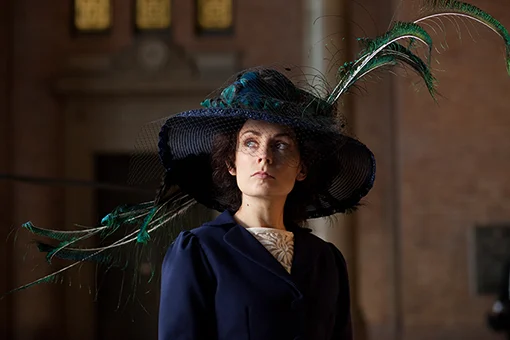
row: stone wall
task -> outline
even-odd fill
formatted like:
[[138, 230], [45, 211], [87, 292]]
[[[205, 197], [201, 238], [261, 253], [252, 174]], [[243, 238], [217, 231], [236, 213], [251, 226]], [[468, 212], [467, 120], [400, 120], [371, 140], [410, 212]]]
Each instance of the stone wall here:
[[[357, 129], [361, 138], [372, 146], [378, 159], [378, 176], [375, 187], [358, 217], [360, 223], [358, 264], [361, 268], [360, 288], [362, 304], [373, 337], [393, 339], [400, 334], [403, 339], [499, 339], [487, 329], [485, 318], [495, 296], [478, 296], [474, 291], [472, 254], [473, 248], [469, 242], [474, 226], [504, 223], [510, 221], [510, 182], [506, 173], [510, 165], [510, 126], [508, 94], [510, 90], [510, 79], [506, 73], [503, 42], [491, 31], [480, 25], [458, 22], [462, 38], [459, 42], [455, 26], [446, 21], [448, 50], [435, 53], [434, 72], [439, 82], [437, 104], [431, 99], [423, 85], [417, 92], [411, 84], [418, 79], [410, 72], [407, 77], [385, 77], [375, 84], [367, 84], [368, 95], [357, 99]], [[510, 23], [509, 4], [502, 1], [471, 1], [476, 5], [491, 13], [508, 27]], [[412, 19], [417, 9], [415, 2], [407, 2], [397, 17]], [[376, 10], [375, 2], [367, 9], [375, 15], [377, 24], [381, 23], [382, 16], [390, 16], [386, 9]], [[438, 48], [443, 34], [434, 35]], [[466, 25], [476, 41], [471, 38]]]

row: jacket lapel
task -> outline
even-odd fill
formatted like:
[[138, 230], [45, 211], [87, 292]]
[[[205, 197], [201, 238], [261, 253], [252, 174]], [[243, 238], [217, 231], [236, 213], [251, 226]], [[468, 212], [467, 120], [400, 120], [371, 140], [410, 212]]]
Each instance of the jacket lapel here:
[[313, 250], [313, 243], [309, 238], [314, 237], [306, 230], [298, 229], [294, 231], [294, 253], [291, 271], [291, 276], [293, 281], [301, 291], [306, 291], [310, 282], [310, 274], [319, 252]]
[[284, 268], [254, 236], [243, 227], [237, 224], [229, 212], [225, 211], [214, 221], [210, 224], [221, 225], [230, 225], [230, 227], [224, 236], [224, 241], [236, 251], [249, 260], [267, 270], [290, 285], [298, 295], [298, 298], [302, 296], [301, 290], [306, 288], [306, 282], [309, 281], [308, 276], [317, 255], [310, 246], [310, 242], [307, 238], [312, 237], [308, 231], [299, 229], [294, 231], [294, 254], [290, 275]]
[[284, 268], [262, 244], [242, 226], [236, 224], [224, 235], [224, 241], [236, 251], [251, 261], [267, 270], [286, 282], [299, 292], [290, 275]]

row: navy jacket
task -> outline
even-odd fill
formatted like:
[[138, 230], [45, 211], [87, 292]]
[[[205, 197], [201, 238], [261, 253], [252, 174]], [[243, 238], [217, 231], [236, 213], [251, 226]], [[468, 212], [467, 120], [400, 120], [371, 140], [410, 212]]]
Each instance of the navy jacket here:
[[159, 340], [285, 340], [289, 339], [332, 340], [351, 340], [350, 304], [347, 272], [344, 258], [335, 246], [320, 239], [305, 229], [294, 230], [294, 257], [290, 275], [281, 265], [245, 228], [237, 224], [229, 212], [224, 212], [218, 218], [191, 231], [182, 232], [167, 252], [163, 263], [159, 321]]

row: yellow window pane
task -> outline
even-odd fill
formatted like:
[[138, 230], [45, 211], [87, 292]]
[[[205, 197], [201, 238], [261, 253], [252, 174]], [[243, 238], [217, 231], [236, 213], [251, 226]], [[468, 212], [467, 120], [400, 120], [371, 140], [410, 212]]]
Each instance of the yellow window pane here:
[[200, 28], [206, 30], [222, 30], [230, 28], [233, 22], [233, 11], [232, 0], [197, 0], [197, 13], [198, 15], [197, 20]]
[[112, 9], [111, 0], [74, 0], [74, 21], [75, 27], [79, 30], [88, 31], [95, 30], [99, 31], [108, 29], [111, 25], [112, 17]]
[[137, 28], [142, 29], [164, 29], [169, 27], [171, 22], [171, 0], [136, 0], [136, 24]]

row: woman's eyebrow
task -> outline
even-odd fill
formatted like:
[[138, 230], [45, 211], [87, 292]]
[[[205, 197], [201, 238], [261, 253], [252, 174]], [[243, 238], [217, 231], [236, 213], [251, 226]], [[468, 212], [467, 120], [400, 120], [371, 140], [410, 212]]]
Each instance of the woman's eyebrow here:
[[292, 139], [294, 137], [290, 136], [292, 135], [286, 132], [282, 132], [284, 133], [279, 133], [273, 136], [274, 137], [287, 137]]
[[245, 135], [249, 133], [259, 136], [261, 136], [261, 133], [257, 131], [253, 130], [246, 130], [248, 131], [244, 131], [242, 135], [244, 136]]

